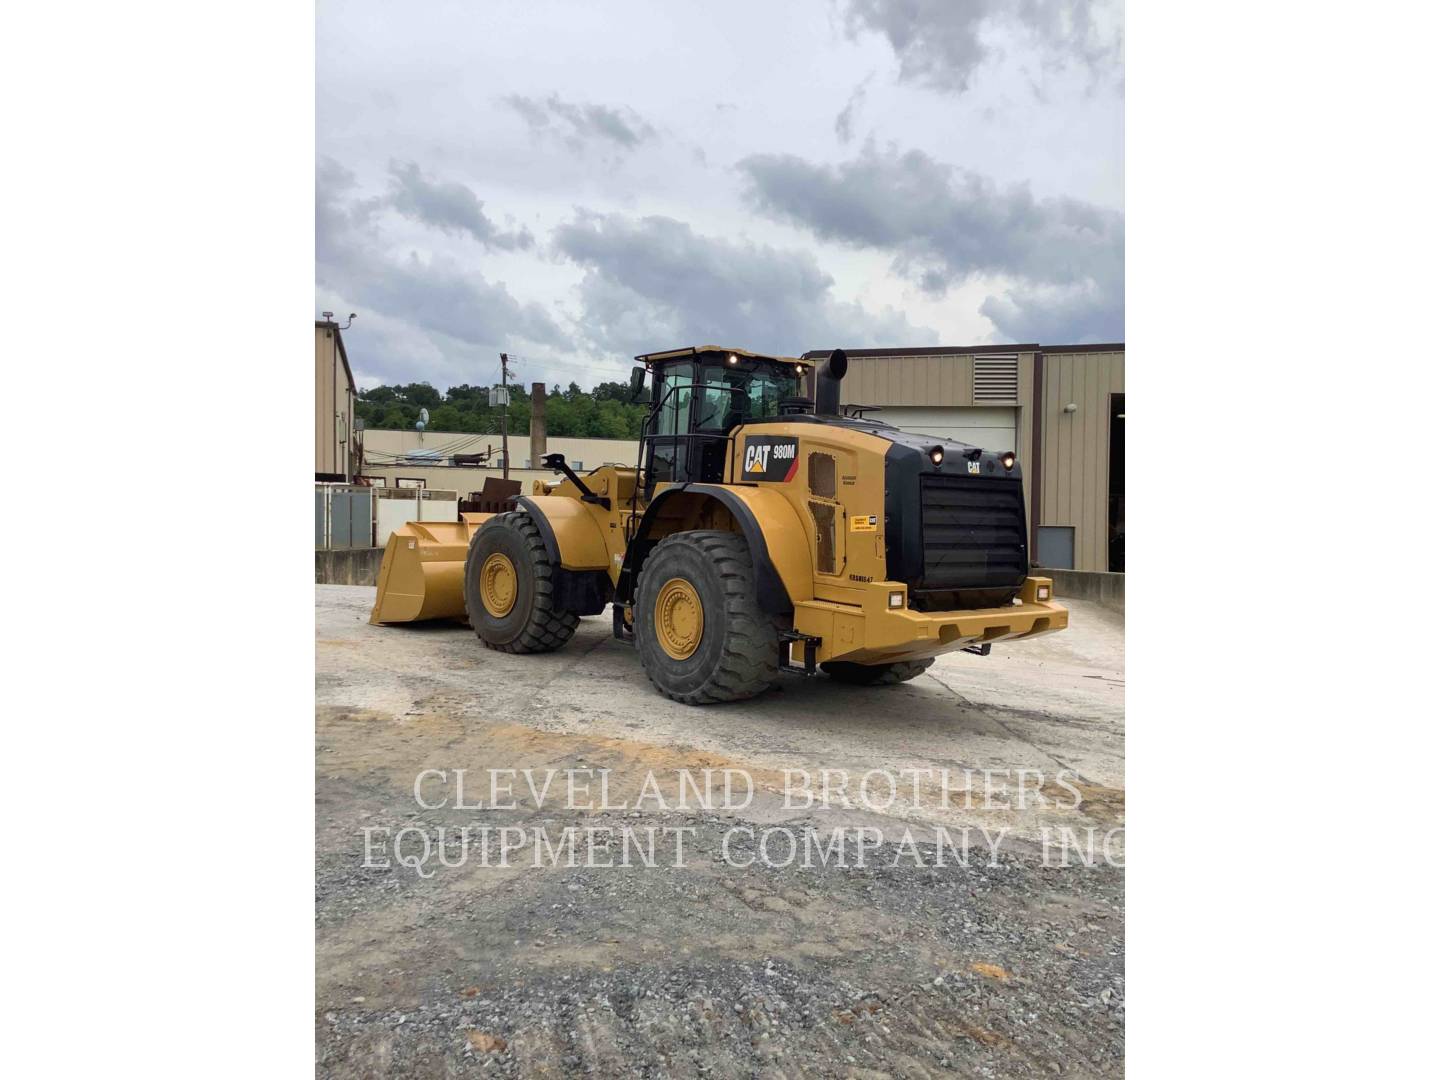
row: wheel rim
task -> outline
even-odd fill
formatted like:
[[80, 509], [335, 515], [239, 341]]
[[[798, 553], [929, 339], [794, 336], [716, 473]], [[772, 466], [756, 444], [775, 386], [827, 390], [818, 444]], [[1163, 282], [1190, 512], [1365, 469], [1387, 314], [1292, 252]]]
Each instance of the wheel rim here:
[[499, 552], [490, 554], [482, 565], [480, 576], [480, 590], [482, 602], [488, 615], [498, 618], [507, 615], [514, 606], [517, 592], [517, 577], [514, 566], [507, 556]]
[[689, 582], [680, 578], [672, 578], [662, 586], [656, 599], [654, 623], [658, 642], [667, 655], [676, 660], [687, 660], [697, 649], [703, 635], [704, 623], [703, 609], [697, 592]]

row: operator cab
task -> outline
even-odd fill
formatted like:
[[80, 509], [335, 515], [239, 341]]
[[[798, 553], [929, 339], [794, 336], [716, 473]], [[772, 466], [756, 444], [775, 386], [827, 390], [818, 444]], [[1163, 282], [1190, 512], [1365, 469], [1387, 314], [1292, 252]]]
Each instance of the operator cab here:
[[[646, 502], [658, 483], [723, 482], [731, 432], [744, 423], [781, 416], [783, 406], [798, 402], [809, 363], [797, 358], [767, 356], [711, 345], [636, 356], [653, 375], [649, 418], [642, 437]], [[637, 383], [644, 377], [637, 368]]]

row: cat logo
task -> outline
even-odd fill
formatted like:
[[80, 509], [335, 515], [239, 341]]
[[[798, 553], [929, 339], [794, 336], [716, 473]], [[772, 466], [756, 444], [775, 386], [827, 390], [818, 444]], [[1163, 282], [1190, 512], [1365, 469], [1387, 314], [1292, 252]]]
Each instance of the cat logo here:
[[979, 475], [981, 470], [979, 461], [968, 461], [968, 473], [972, 475]]
[[741, 467], [742, 474], [746, 480], [786, 482], [794, 477], [799, 463], [798, 438], [782, 436], [746, 436]]

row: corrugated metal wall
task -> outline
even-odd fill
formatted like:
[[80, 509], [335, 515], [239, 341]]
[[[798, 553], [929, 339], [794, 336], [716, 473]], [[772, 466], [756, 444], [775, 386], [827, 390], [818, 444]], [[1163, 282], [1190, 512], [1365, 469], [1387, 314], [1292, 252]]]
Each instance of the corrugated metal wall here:
[[321, 326], [315, 326], [316, 355], [315, 376], [315, 473], [345, 475], [347, 468], [347, 446], [353, 435], [352, 406], [345, 366], [337, 356], [337, 334]]
[[[1038, 524], [1050, 526], [1072, 526], [1075, 530], [1075, 570], [1108, 571], [1108, 485], [1111, 393], [1124, 393], [1124, 352], [1044, 353], [1044, 367], [1041, 480], [1042, 496]], [[1076, 404], [1074, 413], [1065, 412], [1066, 404]]]
[[841, 384], [842, 403], [883, 406], [940, 404], [958, 406], [973, 405], [973, 357], [965, 354], [936, 356], [855, 357], [851, 359], [847, 375]]
[[335, 467], [337, 445], [332, 442], [336, 396], [333, 370], [335, 345], [333, 335], [329, 335], [320, 327], [315, 328], [315, 472], [321, 474], [332, 474], [344, 471]]

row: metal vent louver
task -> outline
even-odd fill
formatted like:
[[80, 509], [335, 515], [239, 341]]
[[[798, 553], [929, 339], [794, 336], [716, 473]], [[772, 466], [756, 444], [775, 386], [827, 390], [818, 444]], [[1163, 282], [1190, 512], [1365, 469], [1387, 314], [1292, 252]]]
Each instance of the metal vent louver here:
[[973, 387], [973, 400], [976, 405], [989, 404], [1015, 404], [1018, 399], [1018, 357], [1014, 355], [999, 356], [976, 356], [974, 360]]

